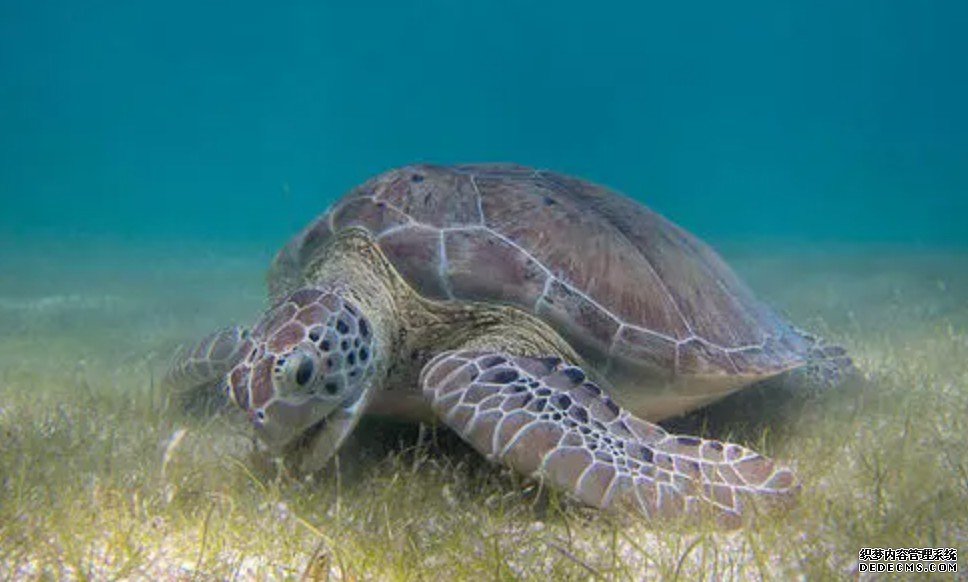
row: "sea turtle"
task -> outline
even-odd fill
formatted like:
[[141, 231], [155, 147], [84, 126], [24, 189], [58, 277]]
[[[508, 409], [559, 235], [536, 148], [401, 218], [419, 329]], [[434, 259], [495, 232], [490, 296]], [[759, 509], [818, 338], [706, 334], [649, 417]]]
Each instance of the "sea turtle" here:
[[739, 519], [750, 498], [789, 498], [799, 487], [792, 471], [738, 444], [670, 434], [654, 423], [705, 405], [749, 385], [797, 368], [836, 370], [850, 364], [842, 350], [818, 348], [818, 341], [791, 326], [755, 297], [711, 248], [653, 211], [604, 187], [553, 172], [503, 165], [415, 165], [386, 172], [354, 189], [290, 241], [277, 255], [267, 276], [271, 306], [250, 330], [234, 327], [215, 332], [175, 358], [166, 378], [177, 395], [224, 394], [245, 411], [258, 436], [300, 473], [317, 471], [333, 456], [364, 413], [447, 425], [484, 456], [599, 508], [626, 506], [650, 516], [676, 516], [710, 510], [728, 521]]

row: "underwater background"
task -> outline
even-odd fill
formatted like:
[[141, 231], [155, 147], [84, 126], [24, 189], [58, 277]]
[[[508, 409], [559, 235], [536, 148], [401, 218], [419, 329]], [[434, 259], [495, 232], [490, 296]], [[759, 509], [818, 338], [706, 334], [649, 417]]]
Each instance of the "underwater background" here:
[[[860, 547], [968, 549], [968, 36], [968, 2], [958, 1], [833, 0], [669, 3], [536, 1], [252, 2], [0, 1], [0, 579], [327, 579], [422, 580], [446, 571], [452, 579], [855, 579]], [[847, 349], [861, 374], [858, 382], [820, 393], [751, 389], [667, 427], [748, 445], [796, 470], [802, 494], [790, 512], [759, 516], [738, 532], [720, 532], [712, 523], [688, 530], [584, 510], [496, 468], [444, 433], [378, 425], [356, 432], [337, 462], [308, 486], [253, 453], [249, 428], [230, 415], [198, 418], [173, 410], [160, 380], [175, 348], [229, 323], [251, 324], [266, 305], [264, 274], [276, 249], [344, 193], [375, 174], [405, 164], [505, 161], [577, 175], [628, 194], [712, 244], [760, 297], [797, 325]]]
[[187, 239], [237, 241], [274, 248], [344, 192], [377, 172], [411, 162], [511, 161], [583, 176], [631, 195], [712, 242], [740, 238], [968, 246], [968, 65], [968, 4], [954, 0], [919, 3], [880, 0], [795, 2], [454, 2], [445, 0], [385, 2], [79, 2], [53, 1], [0, 3], [0, 228], [5, 236], [116, 237], [125, 241]]

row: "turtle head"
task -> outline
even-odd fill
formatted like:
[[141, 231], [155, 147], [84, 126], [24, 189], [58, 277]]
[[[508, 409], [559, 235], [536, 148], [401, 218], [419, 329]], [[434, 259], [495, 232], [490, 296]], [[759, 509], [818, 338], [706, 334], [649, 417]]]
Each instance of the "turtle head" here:
[[314, 288], [303, 288], [290, 294], [266, 312], [252, 330], [250, 337], [253, 347], [227, 375], [228, 392], [232, 400], [246, 412], [259, 438], [273, 450], [286, 456], [300, 472], [311, 472], [321, 467], [331, 458], [358, 421], [372, 391], [376, 343], [370, 322], [350, 299], [338, 293]]

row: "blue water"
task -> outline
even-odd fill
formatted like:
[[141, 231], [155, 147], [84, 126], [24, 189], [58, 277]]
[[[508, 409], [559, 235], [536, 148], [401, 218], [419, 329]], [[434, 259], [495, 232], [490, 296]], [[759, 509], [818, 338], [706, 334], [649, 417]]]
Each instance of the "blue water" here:
[[968, 4], [960, 0], [921, 2], [880, 0], [647, 3], [394, 1], [381, 4], [346, 2], [125, 2], [52, 0], [40, 2], [0, 2], [0, 232], [11, 237], [113, 237], [128, 241], [193, 240], [245, 241], [273, 249], [346, 190], [380, 170], [414, 161], [512, 161], [577, 174], [623, 190], [711, 241], [746, 240], [968, 246]]

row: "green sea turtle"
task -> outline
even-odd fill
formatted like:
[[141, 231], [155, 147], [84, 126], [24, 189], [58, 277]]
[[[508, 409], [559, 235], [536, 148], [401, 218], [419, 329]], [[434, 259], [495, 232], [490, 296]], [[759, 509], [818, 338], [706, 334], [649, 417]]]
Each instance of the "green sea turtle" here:
[[252, 329], [230, 328], [216, 332], [174, 358], [167, 382], [181, 397], [224, 393], [247, 414], [258, 436], [299, 472], [317, 471], [333, 456], [364, 413], [445, 424], [486, 457], [598, 507], [628, 507], [650, 516], [673, 516], [711, 510], [727, 520], [738, 519], [751, 498], [789, 498], [798, 488], [793, 472], [738, 444], [670, 434], [654, 423], [713, 402], [745, 386], [797, 369], [837, 370], [850, 363], [841, 349], [824, 348], [758, 301], [712, 249], [671, 222], [626, 197], [580, 179], [514, 165], [414, 166], [389, 171], [357, 187], [290, 241], [277, 255], [267, 276], [271, 306]]

